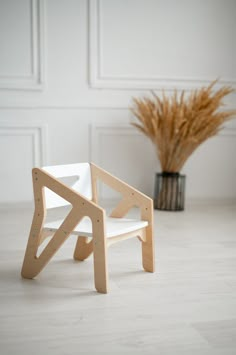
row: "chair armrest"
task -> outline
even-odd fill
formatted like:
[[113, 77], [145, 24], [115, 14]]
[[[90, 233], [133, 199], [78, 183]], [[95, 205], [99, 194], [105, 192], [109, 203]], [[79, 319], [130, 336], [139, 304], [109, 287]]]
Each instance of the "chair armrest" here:
[[[53, 176], [47, 172], [42, 169], [38, 168], [34, 168], [32, 171], [34, 189], [35, 205], [37, 207], [37, 196], [42, 193], [40, 191], [44, 187], [46, 187], [70, 203], [74, 206], [79, 206], [84, 212], [86, 216], [86, 212], [87, 213], [91, 214], [95, 212], [99, 212], [104, 213], [104, 211], [101, 207], [97, 206], [94, 202], [88, 199]], [[45, 207], [43, 202], [44, 209]]]
[[134, 206], [141, 207], [144, 205], [148, 205], [146, 206], [152, 207], [153, 203], [153, 200], [149, 197], [144, 194], [113, 175], [109, 173], [105, 170], [99, 167], [92, 163], [90, 163], [91, 167], [92, 175], [93, 186], [94, 186], [96, 185], [96, 181], [99, 179], [106, 184], [116, 191], [119, 192], [126, 201], [129, 200], [132, 204]]

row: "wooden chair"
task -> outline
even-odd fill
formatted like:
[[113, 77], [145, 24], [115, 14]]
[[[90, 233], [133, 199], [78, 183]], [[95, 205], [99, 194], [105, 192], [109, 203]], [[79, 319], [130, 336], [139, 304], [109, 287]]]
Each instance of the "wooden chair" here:
[[[133, 237], [138, 237], [142, 244], [142, 263], [145, 271], [154, 272], [154, 251], [153, 228], [153, 204], [151, 199], [99, 167], [91, 163], [81, 163], [75, 164], [63, 165], [32, 169], [35, 209], [22, 269], [22, 277], [32, 279], [40, 272], [69, 236], [73, 234], [78, 236], [77, 242], [74, 253], [74, 259], [83, 261], [93, 252], [94, 258], [94, 274], [96, 291], [103, 293], [108, 293], [107, 256], [107, 247], [116, 242]], [[113, 210], [109, 217], [106, 216], [105, 210], [98, 205], [98, 194], [97, 183], [99, 179], [122, 195], [122, 199]], [[64, 220], [57, 220], [53, 222], [45, 223], [46, 209], [62, 207], [71, 204], [72, 208]], [[141, 220], [123, 218], [134, 205], [141, 209]], [[71, 187], [59, 180], [66, 177], [73, 177], [77, 179]], [[52, 238], [38, 257], [37, 254], [40, 244], [48, 237]]]

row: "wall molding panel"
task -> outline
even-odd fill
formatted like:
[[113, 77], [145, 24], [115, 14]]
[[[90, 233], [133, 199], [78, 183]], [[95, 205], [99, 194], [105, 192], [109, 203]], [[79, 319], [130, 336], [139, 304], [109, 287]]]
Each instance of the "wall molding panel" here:
[[[115, 137], [124, 136], [133, 136], [140, 137], [141, 139], [145, 136], [129, 124], [121, 124], [111, 125], [108, 121], [107, 123], [93, 124], [90, 127], [90, 161], [93, 161], [101, 165], [103, 164], [101, 150], [101, 144], [105, 136], [117, 136]], [[219, 133], [219, 134], [212, 138], [225, 138], [229, 139], [232, 138], [236, 138], [236, 127], [224, 127]], [[145, 139], [149, 139], [145, 137]]]
[[[145, 137], [133, 127], [127, 124], [117, 124], [113, 125], [107, 121], [103, 123], [95, 124], [90, 125], [90, 160], [111, 172], [130, 184], [151, 196], [152, 195], [154, 170], [158, 163], [153, 148]], [[102, 200], [107, 201], [116, 200], [118, 197], [116, 193], [102, 184], [99, 187], [99, 194]], [[142, 167], [140, 171], [140, 163], [142, 160]], [[139, 156], [140, 160], [136, 158]]]
[[44, 80], [45, 82], [44, 73], [44, 30], [45, 26], [44, 19], [44, 0], [30, 0], [29, 19], [30, 25], [30, 64], [29, 73], [31, 74], [25, 73], [13, 74], [9, 73], [5, 75], [0, 75], [0, 90], [25, 90], [29, 91], [33, 90], [42, 90], [44, 86]]
[[47, 164], [47, 148], [48, 144], [47, 139], [47, 125], [39, 122], [30, 123], [23, 121], [20, 122], [14, 121], [9, 122], [5, 121], [0, 121], [0, 149], [1, 153], [0, 158], [1, 163], [0, 186], [0, 203], [11, 203], [31, 201], [32, 199], [32, 178], [31, 171], [33, 167], [40, 167]]
[[[104, 64], [104, 53], [102, 33], [106, 33], [106, 29], [103, 28], [103, 23], [102, 2], [105, 0], [89, 0], [89, 84], [91, 88], [98, 89], [111, 89], [109, 90], [118, 89], [124, 90], [161, 89], [166, 89], [170, 90], [177, 89], [184, 89], [189, 90], [200, 87], [204, 85], [208, 85], [211, 81], [217, 78], [218, 74], [212, 77], [206, 75], [188, 76], [190, 75], [183, 76], [177, 75], [163, 76], [160, 71], [160, 75], [153, 74], [153, 75], [132, 75], [126, 74], [122, 75], [118, 75], [106, 72], [106, 68]], [[218, 84], [221, 85], [230, 85], [236, 88], [236, 77], [231, 77], [220, 76]], [[130, 54], [132, 57], [132, 50]], [[176, 58], [177, 61], [181, 59]]]
[[234, 137], [236, 138], [236, 128], [234, 127], [227, 127], [223, 128], [219, 133], [218, 136], [221, 137], [225, 137], [229, 138]]
[[[120, 176], [150, 196], [153, 195], [155, 172], [161, 171], [160, 165], [157, 159], [152, 145], [144, 135], [130, 125], [126, 124], [112, 124], [109, 122], [105, 122], [98, 124], [92, 124], [90, 128], [90, 160], [103, 167], [116, 173], [116, 169]], [[228, 179], [229, 187], [232, 182], [227, 169], [234, 170], [234, 164], [230, 165], [226, 162], [227, 156], [231, 162], [236, 139], [236, 128], [232, 127], [225, 127], [219, 134], [201, 145], [201, 149], [197, 150], [184, 166], [183, 171], [188, 177], [188, 187], [190, 187], [190, 192], [187, 197], [204, 199], [216, 197], [220, 199], [224, 197], [217, 195], [217, 191], [222, 190], [222, 181]], [[211, 181], [210, 176], [217, 176], [216, 181], [212, 182], [212, 186], [208, 185], [202, 186], [202, 179], [201, 174], [206, 168], [203, 157], [207, 155], [212, 164], [209, 168], [209, 180]], [[102, 200], [108, 201], [117, 198], [111, 192], [106, 190], [105, 186], [100, 186], [99, 189]], [[222, 157], [223, 161], [214, 158], [219, 154], [220, 147], [222, 147]], [[221, 194], [229, 195], [228, 190], [231, 188], [225, 187], [225, 191]], [[223, 166], [226, 169], [219, 169], [219, 164]], [[195, 188], [198, 193], [199, 196], [196, 196]], [[114, 161], [111, 160], [114, 153]], [[221, 178], [217, 177], [221, 174]], [[132, 176], [130, 173], [131, 168]]]
[[[175, 90], [186, 90], [186, 97], [190, 94], [189, 90], [197, 89], [220, 77], [215, 90], [225, 84], [236, 87], [236, 20], [236, 0], [200, 0], [196, 1], [182, 0], [59, 0], [0, 0], [0, 167], [0, 200], [13, 203], [30, 200], [32, 191], [31, 170], [33, 166], [40, 166], [72, 163], [78, 161], [93, 161], [152, 197], [155, 173], [161, 169], [152, 142], [130, 124], [137, 120], [132, 112], [133, 98], [150, 96], [153, 89], [161, 99], [163, 88], [169, 98]], [[236, 196], [235, 184], [236, 166], [235, 156], [236, 146], [236, 119], [226, 123], [217, 137], [208, 140], [186, 165], [188, 177], [189, 196], [203, 198]], [[236, 92], [225, 98], [223, 109], [232, 110], [236, 108]], [[105, 199], [110, 197], [113, 192], [104, 186], [101, 191]], [[19, 172], [15, 187], [15, 171]]]
[[112, 125], [109, 123], [105, 123], [101, 124], [95, 124], [90, 126], [90, 160], [95, 162], [98, 164], [102, 165], [103, 163], [101, 156], [101, 143], [105, 136], [135, 136], [142, 137], [144, 136], [132, 127], [132, 126], [124, 124], [117, 125]]
[[47, 165], [48, 155], [48, 151], [47, 126], [46, 124], [36, 123], [23, 122], [19, 123], [20, 122], [14, 122], [0, 121], [0, 136], [8, 137], [13, 136], [31, 137], [32, 141], [32, 148], [33, 156], [32, 167]]
[[[95, 124], [90, 125], [90, 160], [102, 165], [103, 163], [101, 155], [101, 144], [105, 136], [134, 136], [142, 138], [145, 136], [129, 124], [118, 124], [112, 125], [108, 122], [105, 123]], [[217, 137], [220, 138], [236, 138], [236, 127], [225, 127], [220, 131], [218, 135], [216, 135], [213, 139]], [[149, 139], [145, 137], [145, 139]]]

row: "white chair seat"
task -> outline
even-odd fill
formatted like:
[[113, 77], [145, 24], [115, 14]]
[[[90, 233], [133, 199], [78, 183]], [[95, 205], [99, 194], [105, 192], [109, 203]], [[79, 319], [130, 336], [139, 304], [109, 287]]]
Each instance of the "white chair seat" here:
[[[115, 218], [107, 217], [105, 221], [106, 229], [106, 237], [108, 238], [124, 234], [147, 227], [149, 223], [146, 221], [130, 219], [122, 218]], [[88, 217], [84, 217], [80, 222], [74, 229], [72, 234], [87, 237], [92, 237], [92, 225], [91, 221]], [[63, 221], [63, 219], [58, 220], [44, 224], [44, 230], [51, 231], [55, 231], [59, 228]]]

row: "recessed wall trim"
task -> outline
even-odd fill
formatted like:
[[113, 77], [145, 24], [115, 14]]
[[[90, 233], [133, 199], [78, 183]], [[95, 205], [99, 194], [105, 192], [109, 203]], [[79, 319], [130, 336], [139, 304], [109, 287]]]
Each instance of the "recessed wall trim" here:
[[[213, 80], [217, 78], [209, 77], [181, 77], [175, 76], [169, 77], [155, 76], [140, 76], [118, 75], [120, 76], [106, 74], [102, 66], [103, 60], [102, 40], [101, 35], [102, 22], [101, 19], [102, 14], [101, 3], [102, 0], [89, 0], [89, 12], [88, 10], [89, 18], [89, 84], [91, 88], [98, 89], [106, 89], [110, 90], [117, 89], [124, 90], [163, 89], [173, 90], [174, 89], [181, 89], [190, 90], [194, 88], [198, 88], [204, 85], [208, 85]], [[220, 77], [218, 83], [218, 85], [230, 85], [236, 88], [236, 78], [232, 78]]]
[[101, 157], [100, 149], [101, 147], [101, 141], [104, 136], [112, 136], [110, 135], [120, 136], [129, 135], [142, 136], [141, 133], [134, 129], [131, 125], [121, 124], [112, 125], [108, 123], [104, 123], [102, 124], [92, 124], [90, 127], [90, 160], [95, 162], [98, 164], [102, 164]]
[[40, 123], [16, 122], [12, 122], [0, 121], [0, 136], [30, 136], [32, 139], [32, 146], [33, 156], [32, 167], [41, 166], [47, 165], [48, 159], [48, 153], [47, 149], [48, 145], [47, 132], [47, 125]]
[[30, 55], [31, 53], [30, 62], [30, 75], [26, 74], [13, 75], [9, 74], [5, 75], [0, 75], [0, 90], [42, 90], [44, 86], [44, 80], [45, 82], [44, 73], [44, 14], [44, 0], [30, 0], [30, 34], [31, 38], [30, 47]]
[[[110, 135], [121, 136], [127, 135], [129, 136], [133, 135], [142, 137], [144, 135], [130, 125], [126, 124], [118, 124], [112, 125], [108, 122], [106, 123], [96, 124], [92, 124], [90, 127], [90, 161], [93, 161], [98, 164], [102, 165], [100, 147], [101, 149], [101, 142], [104, 136], [112, 136]], [[222, 138], [227, 138], [236, 137], [236, 128], [232, 127], [226, 127], [220, 131], [218, 135], [216, 135], [213, 139], [217, 137]]]

